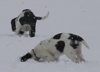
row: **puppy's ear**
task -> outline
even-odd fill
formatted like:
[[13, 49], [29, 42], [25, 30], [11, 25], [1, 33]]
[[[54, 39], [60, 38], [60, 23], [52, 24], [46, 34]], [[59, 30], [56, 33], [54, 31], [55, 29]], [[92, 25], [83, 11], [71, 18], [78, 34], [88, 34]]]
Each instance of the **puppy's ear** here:
[[15, 25], [16, 21], [15, 21], [17, 17], [15, 19], [14, 17], [11, 21], [11, 25], [12, 31], [15, 31], [16, 29], [16, 23]]

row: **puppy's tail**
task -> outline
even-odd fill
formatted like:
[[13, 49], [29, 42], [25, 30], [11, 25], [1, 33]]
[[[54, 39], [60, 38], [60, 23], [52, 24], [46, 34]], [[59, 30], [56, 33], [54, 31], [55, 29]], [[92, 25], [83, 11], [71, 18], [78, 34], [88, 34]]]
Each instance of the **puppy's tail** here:
[[46, 15], [43, 17], [42, 17], [41, 21], [42, 20], [46, 19], [49, 15], [49, 10]]
[[81, 42], [85, 45], [83, 46], [87, 46], [85, 47], [89, 49], [89, 47], [85, 40], [84, 40]]
[[89, 49], [89, 47], [85, 40], [81, 37], [79, 36], [77, 36], [79, 40], [83, 45], [84, 43], [84, 46], [87, 46], [85, 47]]
[[35, 19], [39, 20], [43, 20], [47, 18], [49, 15], [49, 10], [46, 15], [42, 17], [35, 17]]

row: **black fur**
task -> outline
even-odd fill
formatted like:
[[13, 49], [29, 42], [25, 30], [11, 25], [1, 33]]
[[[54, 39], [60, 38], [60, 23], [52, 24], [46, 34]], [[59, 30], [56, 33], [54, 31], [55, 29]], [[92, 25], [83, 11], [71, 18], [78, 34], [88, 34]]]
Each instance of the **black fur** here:
[[30, 53], [27, 53], [27, 54], [21, 57], [21, 62], [24, 62], [33, 57], [32, 56]]
[[35, 17], [32, 12], [25, 12], [23, 17], [20, 18], [19, 21], [21, 24], [22, 25], [27, 24], [31, 24], [29, 25], [36, 23], [36, 20], [34, 20], [34, 16]]
[[60, 34], [56, 34], [53, 38], [54, 39], [60, 39], [62, 34], [63, 33], [58, 33]]
[[[79, 44], [79, 42], [83, 41], [83, 37], [82, 39], [80, 36], [70, 33], [68, 34], [70, 35], [68, 39], [72, 40], [70, 42], [70, 44], [75, 50]], [[75, 43], [76, 42], [78, 43]]]
[[56, 45], [55, 46], [58, 51], [62, 53], [64, 49], [65, 45], [65, 42], [63, 41], [58, 41]]
[[15, 22], [16, 18], [13, 18], [11, 21], [11, 26], [13, 32], [14, 30], [15, 32], [16, 28]]
[[20, 30], [19, 33], [20, 35], [24, 34], [24, 32]]

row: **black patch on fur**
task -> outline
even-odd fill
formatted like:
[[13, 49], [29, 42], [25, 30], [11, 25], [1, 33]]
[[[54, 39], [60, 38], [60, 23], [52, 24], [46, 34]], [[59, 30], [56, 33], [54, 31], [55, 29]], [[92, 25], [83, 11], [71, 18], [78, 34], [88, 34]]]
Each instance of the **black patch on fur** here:
[[29, 15], [29, 12], [32, 17], [33, 15], [34, 20], [41, 20], [42, 18], [43, 17], [39, 17], [35, 16], [33, 12], [29, 9], [25, 9], [21, 12], [28, 12], [25, 14], [26, 16]]
[[35, 31], [31, 29], [29, 32], [30, 37], [34, 37], [35, 35]]
[[[79, 42], [83, 41], [83, 38], [77, 35], [70, 33], [68, 34], [70, 35], [68, 39], [72, 40], [70, 42], [70, 44], [75, 50], [79, 44]], [[77, 43], [76, 44], [76, 42], [77, 42]]]
[[[29, 9], [25, 9], [21, 12], [33, 12]], [[34, 16], [35, 16], [33, 13], [31, 14]]]
[[24, 62], [33, 57], [32, 56], [30, 53], [27, 53], [27, 54], [21, 57], [21, 62]]
[[43, 18], [41, 17], [35, 17], [36, 20], [41, 20]]
[[56, 34], [53, 38], [54, 39], [60, 39], [62, 34], [63, 33], [58, 33], [60, 34]]
[[23, 31], [19, 31], [19, 34], [22, 35], [25, 33]]
[[13, 18], [11, 21], [11, 25], [12, 31], [15, 31], [16, 30], [16, 26], [15, 22], [16, 18]]
[[22, 11], [32, 11], [29, 9], [25, 9]]
[[32, 12], [25, 12], [23, 17], [20, 18], [19, 21], [21, 24], [22, 25], [27, 24], [31, 25], [32, 23], [34, 25], [36, 23], [36, 19], [34, 19], [34, 16]]
[[58, 51], [62, 53], [64, 49], [65, 45], [65, 42], [63, 41], [58, 41], [56, 45], [55, 46]]

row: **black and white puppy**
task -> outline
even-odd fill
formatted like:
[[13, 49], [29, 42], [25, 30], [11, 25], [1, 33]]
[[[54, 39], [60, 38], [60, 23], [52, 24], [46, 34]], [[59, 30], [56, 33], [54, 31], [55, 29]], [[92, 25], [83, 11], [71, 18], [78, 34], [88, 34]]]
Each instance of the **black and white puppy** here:
[[36, 24], [37, 20], [42, 20], [46, 19], [49, 15], [49, 11], [46, 16], [42, 17], [38, 17], [34, 15], [32, 11], [29, 9], [24, 9], [19, 15], [18, 17], [12, 19], [11, 21], [11, 25], [12, 31], [16, 32], [17, 35], [23, 35], [25, 31], [26, 32], [29, 31], [29, 33], [30, 37], [34, 37], [35, 36], [36, 28]]
[[52, 38], [41, 41], [36, 47], [29, 52], [23, 56], [21, 57], [21, 61], [23, 62], [27, 61], [27, 60], [32, 58], [37, 61], [45, 61], [49, 62], [58, 61], [60, 56], [63, 54], [64, 54], [70, 59], [74, 62], [77, 63], [84, 61], [85, 63], [85, 59], [83, 57], [81, 49], [81, 45], [84, 44], [88, 49], [89, 47], [85, 40], [81, 37], [77, 35], [70, 33], [60, 33], [58, 34], [57, 34], [54, 36]]

